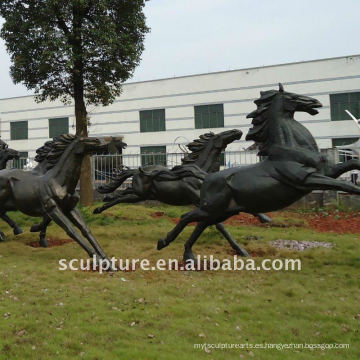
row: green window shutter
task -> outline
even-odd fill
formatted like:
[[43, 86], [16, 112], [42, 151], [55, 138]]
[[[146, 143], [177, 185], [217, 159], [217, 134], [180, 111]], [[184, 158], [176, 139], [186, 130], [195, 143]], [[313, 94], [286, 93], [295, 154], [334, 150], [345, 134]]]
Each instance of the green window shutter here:
[[353, 93], [330, 94], [331, 119], [332, 121], [349, 120], [351, 119], [349, 115], [344, 111], [346, 110], [350, 111], [357, 119], [360, 118], [360, 92], [351, 92]]
[[17, 122], [11, 122], [10, 125], [10, 134], [11, 140], [15, 140], [28, 139], [28, 122], [26, 121], [19, 121]]
[[67, 134], [69, 131], [69, 118], [65, 117], [67, 118], [55, 118], [49, 119], [49, 138], [53, 138], [63, 134]]
[[332, 145], [333, 147], [337, 146], [341, 146], [348, 145], [354, 143], [359, 139], [355, 137], [353, 138], [336, 138], [332, 139]]
[[23, 169], [26, 164], [26, 163], [28, 156], [28, 152], [19, 152], [19, 157], [18, 159], [14, 159], [12, 165], [13, 168], [22, 169]]
[[146, 147], [142, 147], [140, 148], [141, 156], [141, 164], [142, 166], [153, 165], [161, 165], [166, 166], [166, 146], [150, 146]]
[[213, 104], [211, 105], [203, 105], [194, 107], [195, 121], [195, 129], [210, 128], [217, 128], [224, 127], [224, 111], [223, 104]]
[[156, 109], [154, 110], [150, 110], [140, 111], [140, 132], [151, 132], [164, 131], [166, 130], [165, 123], [165, 109]]

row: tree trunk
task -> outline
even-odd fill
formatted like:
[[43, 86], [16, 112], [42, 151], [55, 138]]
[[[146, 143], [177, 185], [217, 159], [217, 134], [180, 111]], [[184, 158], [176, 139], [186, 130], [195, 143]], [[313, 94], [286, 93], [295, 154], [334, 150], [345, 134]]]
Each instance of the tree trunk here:
[[[83, 18], [81, 2], [73, 1], [73, 36], [71, 41], [74, 59], [73, 78], [76, 125], [76, 135], [82, 137], [88, 137], [87, 120], [87, 112], [84, 97], [84, 64], [82, 40], [82, 26]], [[93, 191], [91, 173], [91, 169], [90, 156], [85, 156], [82, 163], [80, 178], [80, 202], [82, 205], [89, 206], [93, 204]]]
[[[91, 168], [90, 155], [84, 157], [82, 164], [80, 179], [80, 203], [85, 206], [92, 206], [94, 197], [93, 194], [93, 190], [91, 172]], [[75, 95], [75, 106], [76, 128], [76, 132], [77, 136], [88, 137], [87, 120], [87, 113], [84, 101], [82, 96], [76, 97]]]

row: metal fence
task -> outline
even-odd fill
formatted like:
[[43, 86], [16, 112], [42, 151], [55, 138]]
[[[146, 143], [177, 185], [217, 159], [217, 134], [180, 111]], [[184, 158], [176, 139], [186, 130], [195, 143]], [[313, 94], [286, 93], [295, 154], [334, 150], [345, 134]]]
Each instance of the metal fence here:
[[[145, 165], [158, 164], [171, 168], [177, 165], [181, 165], [181, 160], [186, 154], [180, 152], [176, 153], [164, 153], [131, 154], [99, 155], [91, 156], [92, 178], [95, 189], [99, 184], [109, 183], [113, 177], [117, 175], [123, 168], [135, 169]], [[227, 151], [222, 154], [221, 158], [222, 160], [221, 169], [254, 164], [260, 161], [256, 151]], [[321, 150], [336, 163], [345, 161], [351, 158], [358, 158], [355, 154], [345, 150], [339, 150], [335, 148]], [[37, 163], [32, 159], [27, 159], [21, 158], [17, 160], [9, 161], [7, 167], [9, 168], [32, 169]], [[351, 173], [346, 173], [342, 178], [347, 180], [351, 180]], [[130, 178], [123, 184], [122, 188], [128, 187], [131, 183]]]
[[[97, 186], [105, 183], [109, 183], [113, 177], [117, 175], [123, 168], [136, 169], [142, 166], [159, 164], [171, 168], [177, 165], [181, 165], [181, 160], [187, 154], [181, 153], [168, 153], [164, 154], [160, 153], [149, 153], [145, 154], [126, 154], [122, 155], [118, 154], [114, 155], [95, 155], [91, 157], [92, 165], [92, 173], [93, 183]], [[225, 152], [221, 157], [222, 162], [221, 169], [238, 166], [253, 164], [259, 161], [255, 151], [233, 151], [231, 152]], [[132, 180], [130, 179], [123, 183], [123, 188], [128, 187]]]

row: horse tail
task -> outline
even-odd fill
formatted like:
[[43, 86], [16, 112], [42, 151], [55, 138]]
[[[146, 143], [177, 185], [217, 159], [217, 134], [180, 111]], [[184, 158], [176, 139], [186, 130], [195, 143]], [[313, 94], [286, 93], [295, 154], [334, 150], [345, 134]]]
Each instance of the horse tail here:
[[98, 192], [102, 194], [109, 193], [113, 192], [114, 191], [127, 179], [135, 175], [138, 171], [137, 169], [128, 169], [120, 172], [117, 176], [112, 178], [112, 182], [108, 184], [102, 185], [100, 185], [97, 189]]
[[150, 177], [152, 180], [161, 181], [177, 181], [187, 177], [193, 177], [199, 179], [203, 181], [207, 173], [198, 167], [194, 165], [191, 167], [184, 168], [184, 166], [179, 165], [181, 166], [177, 166], [170, 170], [166, 169], [159, 170], [155, 170], [148, 172], [146, 170], [139, 168], [139, 172], [143, 175]]

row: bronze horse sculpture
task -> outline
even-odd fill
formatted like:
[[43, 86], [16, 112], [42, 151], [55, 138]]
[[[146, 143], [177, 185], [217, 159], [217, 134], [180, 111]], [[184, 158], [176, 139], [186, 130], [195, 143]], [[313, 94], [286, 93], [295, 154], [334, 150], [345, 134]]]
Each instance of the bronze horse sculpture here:
[[[5, 169], [8, 161], [11, 160], [20, 158], [19, 157], [19, 152], [13, 149], [9, 148], [7, 144], [2, 140], [0, 138], [0, 170]], [[13, 232], [15, 236], [16, 235], [23, 233], [23, 231], [9, 216], [4, 213], [0, 213], [0, 218], [6, 222], [9, 226], [13, 228]], [[1, 230], [0, 232], [0, 241], [4, 241], [5, 239], [5, 235]]]
[[[51, 152], [54, 145], [54, 141], [47, 141], [43, 146], [36, 150], [37, 156], [36, 154], [35, 161], [39, 163], [31, 172], [36, 175], [41, 175], [45, 173], [52, 165], [51, 160], [48, 155], [49, 151]], [[40, 224], [36, 224], [31, 227], [30, 232], [39, 232], [39, 243], [41, 247], [48, 247], [46, 236], [47, 227], [48, 227], [51, 221], [50, 217], [45, 216]], [[108, 153], [115, 154], [113, 153], [121, 152], [127, 145], [118, 138], [110, 137], [110, 141], [106, 144], [105, 148], [96, 154]]]
[[[0, 213], [18, 210], [30, 216], [43, 217], [43, 224], [53, 220], [92, 257], [95, 256], [101, 259], [107, 259], [107, 256], [87, 226], [76, 206], [79, 199], [75, 191], [80, 175], [82, 160], [86, 155], [96, 153], [106, 153], [108, 149], [108, 143], [101, 139], [88, 137], [80, 137], [69, 134], [64, 134], [45, 144], [42, 148], [40, 163], [41, 171], [25, 171], [17, 169], [8, 169], [0, 170]], [[75, 227], [79, 229], [88, 243], [80, 236]]]
[[315, 109], [322, 106], [320, 102], [313, 98], [284, 91], [283, 86], [279, 83], [279, 90], [273, 90], [261, 92], [261, 97], [254, 101], [258, 108], [246, 117], [252, 118], [252, 126], [245, 139], [255, 141], [259, 146], [260, 151], [258, 155], [267, 157], [262, 162], [253, 165], [231, 168], [215, 173], [207, 175], [201, 188], [200, 205], [195, 209], [183, 215], [179, 223], [169, 232], [165, 238], [158, 241], [158, 250], [170, 245], [190, 222], [199, 222], [185, 245], [184, 260], [196, 261], [191, 248], [204, 230], [209, 226], [220, 222], [240, 212], [257, 213], [279, 210], [293, 203], [314, 190], [337, 190], [360, 195], [360, 188], [352, 184], [334, 179], [344, 173], [355, 168], [360, 169], [360, 163], [357, 159], [341, 164], [336, 164], [321, 154], [311, 133], [301, 124], [294, 119], [294, 112], [301, 111], [314, 115], [319, 112]]
[[[136, 169], [131, 169], [123, 170], [110, 184], [98, 187], [99, 193], [109, 193], [115, 191], [128, 177], [133, 177], [132, 182], [132, 187], [121, 191], [111, 197], [104, 198], [108, 203], [94, 210], [94, 213], [99, 213], [119, 203], [135, 203], [146, 200], [157, 200], [170, 205], [199, 205], [200, 197], [200, 189], [204, 178], [207, 173], [219, 171], [220, 167], [220, 156], [229, 143], [241, 138], [242, 132], [236, 129], [222, 132], [218, 134], [210, 133], [204, 134], [186, 146], [191, 151], [182, 160], [182, 164], [171, 169], [161, 165], [151, 165]], [[217, 223], [216, 228], [226, 239], [234, 250], [240, 255], [247, 256], [247, 252], [238, 245], [225, 228], [223, 224]], [[259, 218], [261, 222], [267, 222], [271, 220], [264, 214], [253, 214]], [[185, 176], [180, 179], [177, 178], [178, 174]]]

